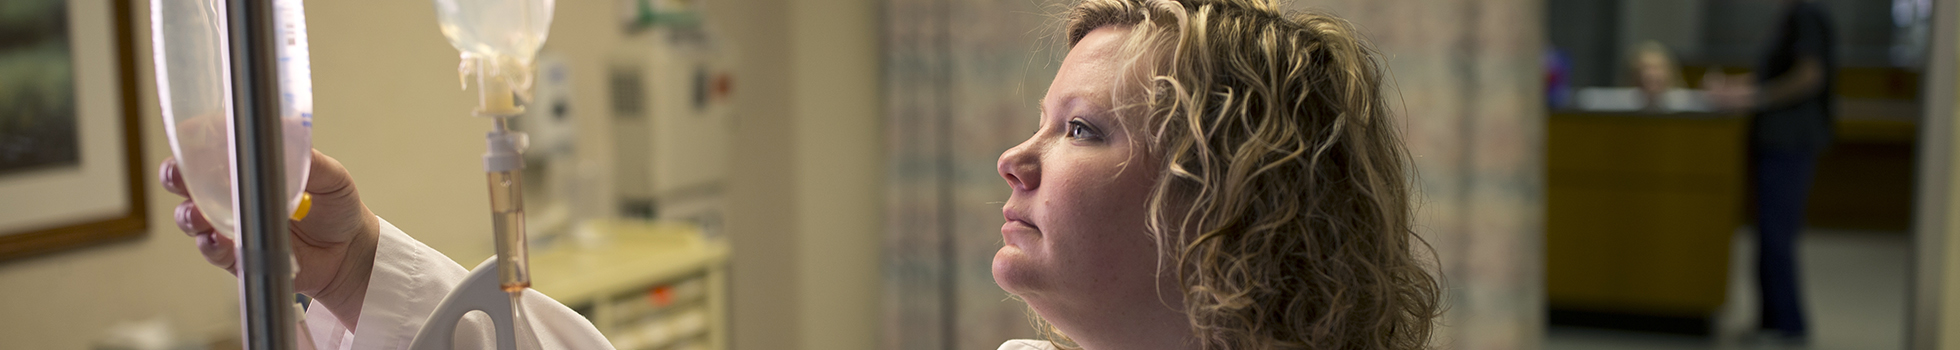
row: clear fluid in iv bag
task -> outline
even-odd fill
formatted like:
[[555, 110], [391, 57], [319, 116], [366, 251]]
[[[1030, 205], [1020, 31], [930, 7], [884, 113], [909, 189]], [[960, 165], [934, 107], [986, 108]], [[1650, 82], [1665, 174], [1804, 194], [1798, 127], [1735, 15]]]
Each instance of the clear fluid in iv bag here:
[[528, 65], [547, 37], [553, 14], [554, 0], [434, 0], [440, 28], [452, 46], [496, 76], [494, 78], [521, 89], [529, 86], [531, 75]]
[[[227, 138], [230, 132], [225, 125], [229, 121], [222, 115], [206, 115], [177, 121], [167, 126], [176, 142], [172, 144], [178, 163], [178, 168], [190, 195], [204, 216], [218, 232], [230, 238], [237, 238], [230, 180], [232, 170], [228, 153]], [[296, 134], [289, 132], [282, 136], [282, 160], [286, 172], [310, 170], [310, 133]], [[305, 185], [306, 174], [285, 174], [286, 191], [296, 197]], [[281, 118], [282, 127], [288, 130], [307, 128], [308, 120], [297, 118]], [[296, 203], [288, 203], [289, 211]]]
[[[215, 230], [229, 237], [236, 238], [229, 143], [232, 136], [228, 125], [232, 106], [229, 96], [229, 65], [224, 28], [224, 7], [215, 0], [153, 0], [151, 18], [158, 93], [167, 132], [188, 192]], [[310, 69], [302, 6], [298, 0], [277, 0], [275, 4], [279, 61], [278, 65], [281, 97], [282, 150], [288, 213], [298, 205], [310, 167], [311, 117]]]
[[440, 28], [453, 46], [460, 51], [483, 55], [496, 55], [526, 58], [534, 54], [546, 39], [552, 15], [553, 0], [492, 0], [476, 1], [436, 0]]

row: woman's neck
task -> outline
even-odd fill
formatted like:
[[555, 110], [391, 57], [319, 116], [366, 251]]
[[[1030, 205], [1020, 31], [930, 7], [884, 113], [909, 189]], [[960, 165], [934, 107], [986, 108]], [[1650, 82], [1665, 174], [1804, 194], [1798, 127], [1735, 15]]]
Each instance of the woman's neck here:
[[1041, 312], [1041, 307], [1036, 305], [1035, 309], [1084, 350], [1194, 350], [1200, 348], [1192, 331], [1188, 318], [1181, 312], [1165, 307], [1157, 307], [1099, 312], [1091, 310], [1075, 310], [1071, 312], [1055, 313]]

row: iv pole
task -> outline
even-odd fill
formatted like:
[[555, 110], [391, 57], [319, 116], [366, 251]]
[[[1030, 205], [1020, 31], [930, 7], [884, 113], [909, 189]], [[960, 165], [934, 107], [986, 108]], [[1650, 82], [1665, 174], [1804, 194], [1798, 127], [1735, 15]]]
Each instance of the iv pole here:
[[239, 218], [241, 298], [245, 306], [243, 323], [246, 348], [256, 350], [291, 350], [296, 346], [291, 257], [283, 173], [279, 91], [273, 6], [270, 0], [225, 0], [233, 106], [232, 123], [235, 179], [238, 186], [235, 201]]

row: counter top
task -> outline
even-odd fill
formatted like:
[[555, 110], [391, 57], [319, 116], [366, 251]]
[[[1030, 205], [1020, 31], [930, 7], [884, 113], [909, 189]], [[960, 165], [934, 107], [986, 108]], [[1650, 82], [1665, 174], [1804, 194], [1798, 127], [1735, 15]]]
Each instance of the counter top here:
[[567, 304], [585, 300], [597, 300], [608, 297], [607, 293], [635, 288], [681, 277], [701, 271], [708, 265], [722, 262], [729, 253], [727, 243], [703, 239], [698, 228], [688, 224], [632, 221], [596, 221], [587, 228], [607, 237], [605, 242], [589, 246], [576, 242], [567, 242], [531, 252], [530, 261], [533, 288]]

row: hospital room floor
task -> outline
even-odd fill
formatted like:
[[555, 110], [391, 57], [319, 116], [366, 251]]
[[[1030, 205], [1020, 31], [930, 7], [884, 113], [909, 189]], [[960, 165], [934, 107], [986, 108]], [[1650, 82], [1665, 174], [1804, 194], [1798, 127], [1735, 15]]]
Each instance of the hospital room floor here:
[[1905, 348], [1905, 326], [1909, 260], [1912, 254], [1910, 236], [1902, 232], [1875, 232], [1815, 229], [1806, 231], [1800, 240], [1799, 252], [1804, 296], [1811, 325], [1811, 337], [1807, 345], [1780, 344], [1756, 340], [1746, 332], [1756, 325], [1756, 298], [1753, 272], [1754, 236], [1751, 231], [1739, 231], [1733, 242], [1728, 303], [1719, 319], [1722, 337], [1703, 337], [1558, 326], [1548, 328], [1543, 348], [1547, 350], [1771, 349], [1888, 350]]

